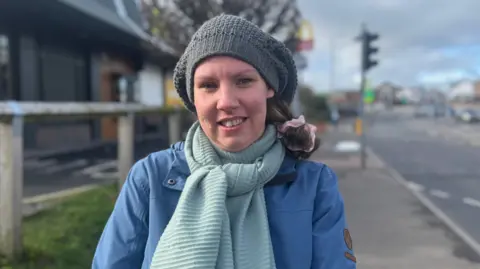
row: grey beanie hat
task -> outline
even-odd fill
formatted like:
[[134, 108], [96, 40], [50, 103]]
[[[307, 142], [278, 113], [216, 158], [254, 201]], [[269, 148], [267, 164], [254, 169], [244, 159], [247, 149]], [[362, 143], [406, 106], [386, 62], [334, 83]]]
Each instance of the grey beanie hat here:
[[288, 104], [292, 103], [297, 87], [297, 70], [292, 56], [290, 52], [283, 43], [277, 40], [252, 23], [238, 16], [228, 15], [223, 14], [215, 17], [205, 22], [197, 31], [193, 36], [189, 44], [177, 64], [174, 71], [174, 83], [178, 93], [185, 105], [190, 111], [195, 112], [193, 89], [193, 79], [194, 71], [199, 63], [210, 56], [221, 55], [230, 56], [243, 61], [253, 66], [259, 73], [270, 87], [275, 91], [278, 98]]

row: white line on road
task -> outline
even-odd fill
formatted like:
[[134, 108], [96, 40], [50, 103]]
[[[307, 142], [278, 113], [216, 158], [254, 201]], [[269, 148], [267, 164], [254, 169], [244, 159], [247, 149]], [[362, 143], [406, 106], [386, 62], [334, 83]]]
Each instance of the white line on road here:
[[439, 190], [430, 190], [429, 194], [430, 193], [433, 196], [443, 199], [447, 199], [450, 198], [450, 194], [446, 192]]
[[25, 160], [24, 163], [23, 162], [25, 168], [30, 169], [38, 168], [42, 168], [50, 166], [57, 164], [57, 162], [55, 159], [51, 159], [43, 160], [33, 159], [35, 160]]
[[414, 191], [418, 192], [422, 192], [425, 188], [425, 187], [421, 185], [414, 182], [409, 181], [407, 187], [408, 185], [408, 188]]
[[116, 160], [112, 160], [90, 166], [78, 171], [78, 173], [86, 175], [89, 175], [97, 173], [108, 169], [115, 168], [116, 168], [117, 164]]
[[473, 140], [469, 142], [471, 143], [470, 144], [475, 147], [476, 147], [480, 146], [480, 140]]
[[434, 137], [440, 136], [439, 135], [439, 133], [435, 130], [428, 130], [428, 132], [427, 130], [428, 134]]
[[43, 172], [47, 174], [51, 174], [59, 172], [63, 170], [65, 170], [83, 166], [89, 163], [88, 162], [88, 161], [84, 159], [80, 159], [72, 162], [69, 162], [63, 165], [58, 165], [44, 169]]
[[90, 177], [93, 179], [97, 179], [101, 180], [106, 179], [112, 179], [120, 177], [118, 171], [113, 171], [115, 172], [97, 172], [90, 174]]
[[480, 209], [480, 201], [474, 199], [469, 197], [465, 197], [464, 199], [463, 197], [463, 202], [468, 205], [475, 207], [479, 207]]

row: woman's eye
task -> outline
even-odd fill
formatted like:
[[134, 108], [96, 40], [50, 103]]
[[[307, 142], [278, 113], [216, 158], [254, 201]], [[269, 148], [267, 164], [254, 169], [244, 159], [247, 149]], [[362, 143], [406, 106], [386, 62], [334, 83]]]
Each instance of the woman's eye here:
[[239, 84], [237, 85], [244, 86], [251, 84], [253, 81], [253, 79], [249, 78], [242, 78], [240, 79], [239, 79], [237, 83]]
[[216, 83], [210, 82], [203, 82], [205, 83], [201, 83], [200, 86], [201, 89], [210, 90], [212, 90], [216, 88], [217, 87]]

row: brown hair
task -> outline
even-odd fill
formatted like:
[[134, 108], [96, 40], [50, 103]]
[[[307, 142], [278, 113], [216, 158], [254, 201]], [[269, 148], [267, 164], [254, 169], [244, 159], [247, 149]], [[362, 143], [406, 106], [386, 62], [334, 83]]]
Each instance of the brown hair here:
[[[273, 124], [277, 126], [282, 124], [294, 118], [289, 105], [275, 97], [267, 99], [267, 111], [266, 120], [267, 124]], [[288, 128], [281, 138], [282, 143], [285, 145], [291, 145], [302, 148], [307, 148], [311, 146], [311, 142], [310, 133], [302, 127], [295, 128], [291, 127], [293, 128]], [[287, 152], [293, 156], [298, 159], [308, 159], [319, 147], [321, 143], [320, 139], [316, 138], [314, 143], [315, 143], [313, 150], [311, 152], [299, 151], [292, 151], [286, 148]]]

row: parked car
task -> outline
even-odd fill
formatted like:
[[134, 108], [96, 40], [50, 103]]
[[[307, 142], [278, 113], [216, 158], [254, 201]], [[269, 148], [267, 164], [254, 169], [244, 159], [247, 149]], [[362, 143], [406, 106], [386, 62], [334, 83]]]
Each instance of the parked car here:
[[469, 109], [463, 109], [461, 110], [457, 110], [455, 113], [455, 119], [458, 121], [469, 123], [471, 123], [480, 122], [480, 112], [479, 110]]

